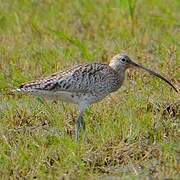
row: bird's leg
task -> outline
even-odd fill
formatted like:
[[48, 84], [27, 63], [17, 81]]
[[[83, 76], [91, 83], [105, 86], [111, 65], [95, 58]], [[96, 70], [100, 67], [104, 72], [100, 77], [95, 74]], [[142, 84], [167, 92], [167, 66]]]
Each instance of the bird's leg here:
[[80, 133], [81, 129], [85, 130], [85, 124], [83, 116], [83, 114], [85, 110], [88, 105], [86, 104], [81, 104], [80, 107], [80, 111], [79, 115], [77, 119], [76, 126], [76, 140], [79, 141]]
[[85, 125], [84, 121], [83, 116], [84, 115], [80, 114], [77, 119], [76, 126], [76, 140], [79, 141], [80, 132], [83, 127], [83, 130], [85, 130]]
[[85, 131], [85, 125], [84, 118], [82, 116], [81, 122], [81, 126], [84, 131]]

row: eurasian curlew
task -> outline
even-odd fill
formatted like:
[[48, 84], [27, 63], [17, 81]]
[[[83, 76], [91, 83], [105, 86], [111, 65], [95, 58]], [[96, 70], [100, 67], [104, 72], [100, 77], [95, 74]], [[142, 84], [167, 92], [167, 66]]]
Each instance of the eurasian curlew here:
[[78, 104], [80, 110], [76, 125], [76, 137], [78, 141], [80, 133], [81, 128], [85, 129], [85, 124], [83, 118], [83, 114], [87, 107], [94, 103], [99, 101], [105, 98], [109, 94], [118, 90], [121, 86], [125, 78], [125, 72], [128, 68], [135, 67], [143, 69], [153, 75], [158, 77], [168, 83], [177, 93], [178, 91], [172, 83], [159, 74], [138, 64], [134, 62], [126, 55], [118, 54], [112, 58], [109, 65], [105, 64], [97, 63], [93, 63], [89, 64], [79, 65], [52, 75], [48, 77], [25, 84], [21, 85], [17, 90], [17, 91], [25, 93], [29, 95], [37, 96], [50, 99], [66, 101], [71, 103]]

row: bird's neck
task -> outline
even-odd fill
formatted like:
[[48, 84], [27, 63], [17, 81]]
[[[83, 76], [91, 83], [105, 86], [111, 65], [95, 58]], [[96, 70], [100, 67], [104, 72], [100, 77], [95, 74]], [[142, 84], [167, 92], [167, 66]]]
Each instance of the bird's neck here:
[[123, 66], [118, 66], [117, 64], [111, 63], [108, 65], [114, 70], [116, 70], [114, 71], [118, 74], [118, 78], [121, 84], [123, 81], [124, 81], [126, 68]]
[[121, 76], [125, 74], [126, 68], [125, 66], [121, 66], [113, 62], [110, 62], [109, 66], [113, 69], [119, 74], [121, 75]]

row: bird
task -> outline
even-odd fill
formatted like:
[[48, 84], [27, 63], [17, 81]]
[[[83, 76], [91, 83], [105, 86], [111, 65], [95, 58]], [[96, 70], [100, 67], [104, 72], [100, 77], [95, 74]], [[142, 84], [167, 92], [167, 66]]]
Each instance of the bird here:
[[80, 132], [82, 129], [85, 130], [85, 124], [84, 120], [83, 115], [85, 111], [91, 104], [96, 103], [102, 100], [107, 96], [112, 93], [118, 90], [122, 85], [124, 81], [125, 77], [125, 73], [127, 69], [132, 68], [138, 68], [142, 69], [155, 76], [161, 79], [167, 83], [177, 92], [179, 91], [176, 88], [171, 82], [161, 75], [156, 72], [141, 65], [132, 60], [128, 55], [124, 54], [118, 54], [113, 56], [109, 64], [101, 63], [87, 63], [74, 66], [70, 68], [40, 79], [27, 83], [21, 85], [16, 91], [27, 94], [28, 95], [35, 96], [47, 99], [64, 101], [70, 103], [77, 104], [79, 107], [79, 113], [76, 122], [76, 140], [79, 141], [80, 136]]

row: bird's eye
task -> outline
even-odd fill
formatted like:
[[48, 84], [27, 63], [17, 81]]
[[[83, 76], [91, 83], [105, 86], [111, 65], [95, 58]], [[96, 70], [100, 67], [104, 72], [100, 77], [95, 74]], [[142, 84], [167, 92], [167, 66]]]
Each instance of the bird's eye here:
[[121, 61], [124, 62], [127, 60], [124, 58], [122, 58]]

